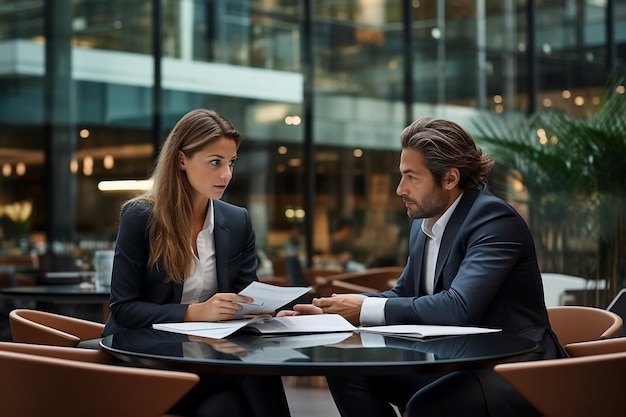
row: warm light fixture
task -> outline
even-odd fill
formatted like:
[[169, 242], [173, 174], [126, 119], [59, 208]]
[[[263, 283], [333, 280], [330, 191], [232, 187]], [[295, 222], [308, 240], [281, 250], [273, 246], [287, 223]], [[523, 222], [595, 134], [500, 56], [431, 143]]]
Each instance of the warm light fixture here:
[[103, 164], [104, 168], [109, 170], [113, 168], [114, 166], [114, 157], [111, 155], [105, 155], [103, 160]]
[[98, 189], [101, 191], [144, 191], [150, 189], [152, 185], [152, 179], [146, 180], [118, 180], [100, 181], [98, 184]]
[[26, 171], [26, 166], [24, 162], [18, 162], [16, 165], [15, 169], [16, 173], [18, 176], [22, 176], [25, 175]]
[[293, 116], [286, 116], [284, 120], [285, 124], [290, 125], [299, 125], [301, 124], [301, 120], [300, 116], [296, 115], [291, 115]]
[[83, 174], [86, 176], [91, 176], [93, 173], [93, 166], [94, 162], [93, 159], [94, 158], [89, 155], [88, 155], [84, 157], [83, 162]]
[[2, 172], [3, 176], [7, 177], [11, 175], [12, 171], [12, 168], [10, 164], [6, 163], [2, 165]]

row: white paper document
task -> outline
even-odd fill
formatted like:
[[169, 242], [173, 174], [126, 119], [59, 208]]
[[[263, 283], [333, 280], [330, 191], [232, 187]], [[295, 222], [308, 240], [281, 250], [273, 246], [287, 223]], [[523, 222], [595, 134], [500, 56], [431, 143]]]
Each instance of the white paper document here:
[[248, 319], [232, 320], [220, 322], [199, 322], [165, 323], [154, 324], [152, 328], [173, 332], [203, 337], [216, 338], [224, 338], [240, 330], [246, 330], [266, 335], [289, 334], [296, 333], [303, 334], [350, 332], [372, 333], [386, 335], [393, 335], [405, 337], [422, 338], [499, 332], [501, 329], [464, 326], [420, 325], [413, 325], [409, 324], [401, 325], [367, 326], [355, 327], [339, 314], [322, 314], [320, 315], [303, 315], [265, 318], [259, 317]]
[[245, 327], [249, 330], [258, 333], [264, 334], [309, 333], [352, 332], [356, 328], [341, 316], [332, 314], [322, 315], [305, 315], [267, 318], [257, 317], [251, 319], [231, 320], [219, 322], [198, 322], [164, 323], [152, 324], [154, 329], [202, 337], [217, 338], [224, 338]]
[[320, 315], [301, 315], [269, 318], [256, 321], [248, 324], [245, 328], [264, 334], [305, 333], [351, 332], [357, 329], [340, 315], [332, 314], [322, 314]]
[[168, 323], [158, 323], [151, 325], [154, 329], [195, 336], [220, 339], [228, 336], [245, 326], [252, 321], [258, 319], [247, 319], [233, 320], [218, 322], [190, 322]]
[[310, 291], [312, 287], [292, 287], [286, 286], [284, 287], [272, 285], [254, 281], [238, 294], [253, 298], [253, 303], [238, 303], [244, 308], [236, 314], [235, 319], [244, 317], [244, 315], [272, 312]]
[[395, 335], [408, 337], [422, 338], [461, 335], [487, 333], [500, 332], [501, 329], [484, 328], [480, 327], [440, 325], [419, 325], [405, 324], [403, 325], [391, 325], [375, 326], [361, 327], [357, 330], [361, 332], [366, 332], [382, 334]]

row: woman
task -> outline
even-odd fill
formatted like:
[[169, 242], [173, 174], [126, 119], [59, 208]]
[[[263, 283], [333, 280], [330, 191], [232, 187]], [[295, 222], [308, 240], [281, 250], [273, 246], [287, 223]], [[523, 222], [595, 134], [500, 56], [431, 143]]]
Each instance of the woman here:
[[[237, 302], [252, 302], [250, 298], [236, 294], [257, 278], [256, 267], [255, 236], [247, 210], [224, 202], [220, 200], [231, 179], [242, 136], [227, 119], [211, 110], [196, 109], [182, 117], [168, 136], [159, 155], [152, 178], [152, 187], [145, 194], [130, 200], [122, 206], [112, 274], [110, 307], [111, 313], [103, 332], [104, 336], [116, 333], [124, 329], [148, 327], [157, 322], [214, 321], [231, 319], [242, 308]], [[183, 415], [276, 416], [290, 416], [280, 377], [224, 375], [202, 375], [202, 381], [170, 411]]]

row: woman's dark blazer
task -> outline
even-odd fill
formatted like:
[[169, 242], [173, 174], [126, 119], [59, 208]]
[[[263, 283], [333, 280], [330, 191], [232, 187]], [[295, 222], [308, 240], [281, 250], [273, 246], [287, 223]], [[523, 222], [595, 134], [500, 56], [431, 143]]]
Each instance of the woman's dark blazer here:
[[[147, 267], [150, 244], [147, 232], [148, 221], [153, 207], [145, 201], [134, 201], [124, 206], [122, 210], [116, 243], [111, 286], [110, 308], [111, 312], [104, 329], [103, 336], [116, 333], [126, 328], [137, 328], [148, 327], [155, 323], [166, 322], [183, 322], [188, 305], [180, 304], [183, 286], [167, 280], [164, 271]], [[216, 256], [216, 268], [218, 292], [238, 292], [257, 279], [256, 271], [258, 262], [255, 247], [255, 235], [248, 212], [245, 208], [240, 207], [218, 200], [212, 200], [214, 209], [214, 237]]]

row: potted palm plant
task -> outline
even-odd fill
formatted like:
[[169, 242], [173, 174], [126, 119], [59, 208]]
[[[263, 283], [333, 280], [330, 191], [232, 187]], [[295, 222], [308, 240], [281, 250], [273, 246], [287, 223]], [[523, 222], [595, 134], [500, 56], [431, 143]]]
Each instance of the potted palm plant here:
[[[506, 167], [509, 177], [524, 186], [529, 223], [535, 235], [542, 269], [562, 272], [606, 281], [608, 297], [612, 298], [623, 285], [626, 260], [626, 98], [622, 84], [615, 84], [607, 89], [596, 112], [580, 116], [561, 111], [540, 110], [529, 116], [488, 116], [480, 119], [476, 125], [478, 131], [477, 140], [494, 158], [496, 162]], [[607, 301], [596, 298], [596, 306]]]

